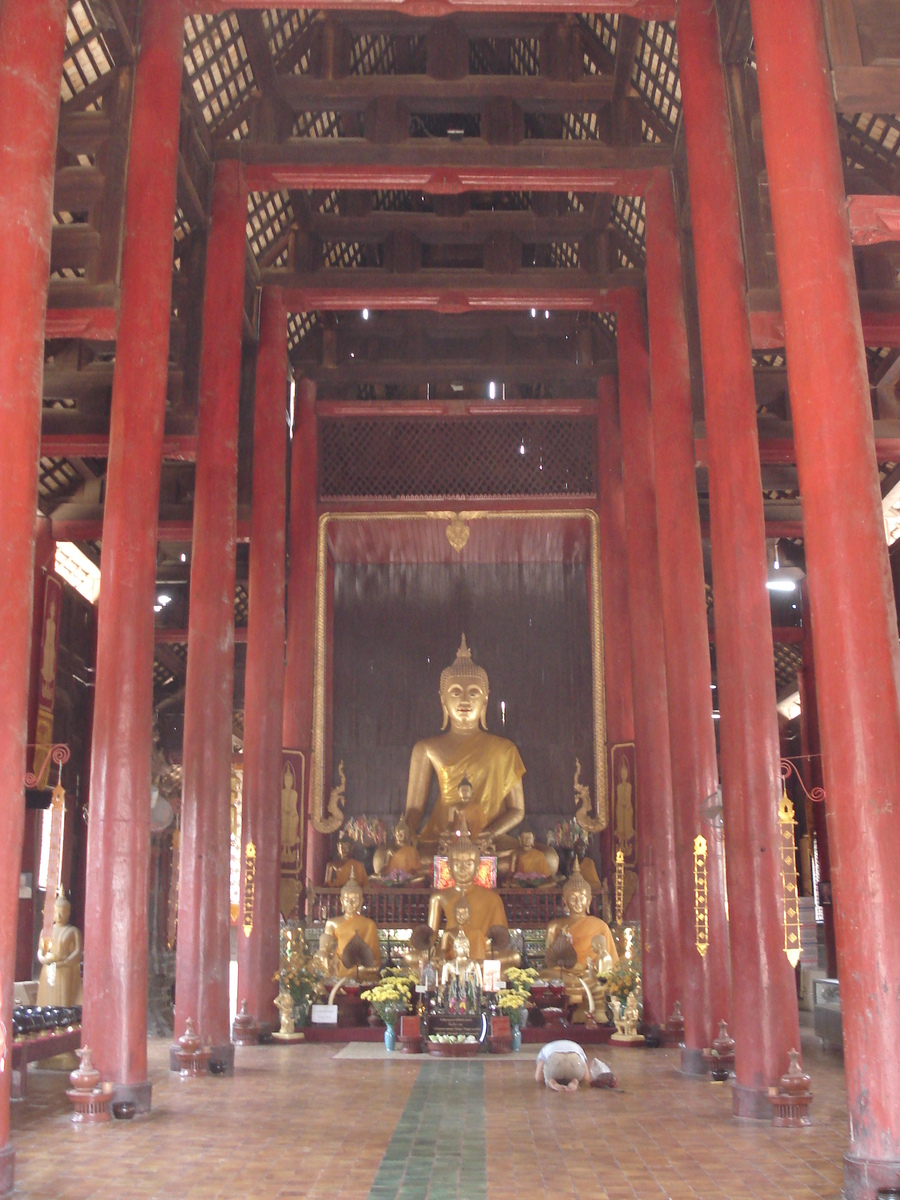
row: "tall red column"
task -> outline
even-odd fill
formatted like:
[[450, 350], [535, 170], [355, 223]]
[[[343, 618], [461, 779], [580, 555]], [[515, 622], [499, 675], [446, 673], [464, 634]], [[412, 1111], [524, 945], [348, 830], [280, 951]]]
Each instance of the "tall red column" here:
[[97, 1067], [121, 1097], [134, 1099], [140, 1112], [149, 1109], [151, 1088], [147, 1078], [146, 1039], [150, 770], [154, 604], [159, 493], [167, 383], [173, 241], [182, 64], [183, 10], [180, 0], [154, 0], [144, 6], [140, 54], [136, 71], [126, 198], [120, 310], [112, 401], [103, 537], [88, 836], [84, 944], [84, 1043], [91, 1046]]
[[[693, 1073], [705, 1073], [702, 1049], [711, 1046], [720, 1019], [730, 1020], [730, 989], [722, 823], [716, 798], [718, 772], [712, 710], [710, 660], [699, 511], [697, 499], [690, 372], [683, 295], [681, 255], [671, 175], [660, 172], [646, 196], [647, 293], [660, 564], [665, 641], [677, 871], [681, 920], [684, 1028], [682, 1068]], [[707, 886], [705, 922], [695, 911], [694, 854], [696, 837], [705, 839]]]
[[0, 292], [0, 466], [4, 483], [4, 502], [0, 516], [0, 539], [4, 548], [4, 568], [0, 588], [0, 626], [3, 630], [3, 653], [0, 657], [0, 1046], [0, 1195], [7, 1195], [13, 1187], [14, 1154], [9, 1142], [10, 1052], [17, 921], [19, 867], [23, 841], [25, 753], [31, 632], [32, 584], [41, 410], [44, 333], [48, 283], [54, 166], [66, 13], [66, 0], [7, 0], [0, 8], [0, 229], [8, 231], [4, 256], [8, 275]]
[[735, 1115], [768, 1119], [772, 1114], [767, 1092], [787, 1067], [789, 1049], [800, 1044], [794, 972], [784, 952], [783, 893], [779, 870], [777, 806], [781, 791], [770, 607], [766, 585], [765, 535], [749, 322], [732, 137], [726, 101], [716, 10], [714, 0], [681, 0], [677, 26], [699, 305], [710, 479], [710, 514], [714, 587], [721, 757], [733, 976], [741, 982], [732, 995], [736, 1057]]
[[664, 1025], [681, 993], [681, 939], [675, 865], [675, 846], [665, 649], [657, 526], [655, 472], [648, 352], [645, 327], [638, 294], [631, 290], [620, 293], [617, 315], [617, 335], [625, 510], [626, 547], [634, 700], [637, 810], [636, 817], [640, 878], [644, 1013], [645, 1022]]
[[252, 921], [249, 930], [242, 915], [238, 931], [238, 1000], [247, 999], [249, 1011], [257, 1023], [273, 1026], [277, 1013], [273, 1003], [278, 989], [273, 980], [279, 965], [279, 890], [281, 843], [281, 759], [284, 687], [285, 594], [287, 324], [281, 289], [267, 288], [263, 291], [256, 375], [249, 583], [249, 621], [245, 683], [244, 758], [242, 837], [245, 867], [241, 900], [246, 900], [247, 843], [255, 846]]
[[183, 780], [175, 1007], [175, 1035], [180, 1036], [189, 1017], [212, 1050], [212, 1061], [234, 1065], [229, 1021], [230, 907], [230, 804], [233, 716], [234, 616], [237, 516], [237, 456], [247, 199], [240, 163], [225, 160], [216, 166], [207, 250], [199, 392], [199, 423], [194, 504], [183, 759]]
[[[606, 733], [608, 752], [607, 769], [612, 746], [635, 741], [631, 656], [631, 633], [628, 597], [625, 533], [625, 515], [621, 436], [619, 421], [617, 379], [613, 376], [601, 376], [598, 381], [597, 436], [598, 484], [597, 490], [600, 545], [605, 687]], [[610, 822], [600, 841], [605, 871], [608, 875], [615, 871], [615, 779], [611, 779]], [[639, 893], [634, 899], [639, 905]]]
[[614, 376], [601, 376], [598, 382], [597, 442], [598, 448], [598, 511], [600, 531], [607, 739], [610, 745], [634, 740], [634, 724], [630, 624], [627, 577], [624, 492], [621, 433], [619, 420], [617, 383]]
[[[307, 795], [304, 799], [307, 815], [309, 802], [308, 788], [313, 712], [313, 679], [315, 638], [318, 452], [315, 408], [316, 384], [302, 378], [296, 384], [291, 452], [291, 473], [288, 592], [283, 735], [285, 747], [304, 751], [307, 763]], [[328, 848], [328, 837], [313, 831], [306, 815], [306, 885], [323, 883]]]
[[753, 0], [751, 11], [757, 48], [763, 129], [785, 329], [791, 405], [801, 488], [824, 766], [838, 960], [844, 1019], [845, 1071], [851, 1120], [851, 1145], [845, 1160], [845, 1197], [871, 1197], [878, 1187], [900, 1181], [900, 1098], [896, 1084], [896, 1058], [900, 1027], [900, 882], [895, 865], [900, 826], [897, 788], [900, 771], [900, 651], [873, 442], [872, 416], [830, 75], [819, 6], [809, 0], [797, 0], [786, 23], [778, 5]]

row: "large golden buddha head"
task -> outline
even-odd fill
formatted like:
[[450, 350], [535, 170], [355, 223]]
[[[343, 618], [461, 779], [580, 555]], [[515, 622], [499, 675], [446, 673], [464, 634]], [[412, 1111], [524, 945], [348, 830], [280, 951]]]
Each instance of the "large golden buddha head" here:
[[463, 633], [454, 663], [442, 671], [440, 682], [440, 695], [443, 713], [443, 730], [450, 724], [453, 729], [466, 732], [481, 727], [487, 729], [485, 713], [489, 694], [489, 685], [486, 671], [474, 663]]
[[357, 916], [361, 910], [363, 901], [363, 889], [356, 879], [352, 875], [340, 890], [340, 899], [342, 910], [345, 916]]
[[576, 858], [573, 871], [564, 884], [562, 891], [563, 901], [572, 916], [582, 916], [588, 911], [592, 897], [592, 888], [581, 872], [579, 863]]

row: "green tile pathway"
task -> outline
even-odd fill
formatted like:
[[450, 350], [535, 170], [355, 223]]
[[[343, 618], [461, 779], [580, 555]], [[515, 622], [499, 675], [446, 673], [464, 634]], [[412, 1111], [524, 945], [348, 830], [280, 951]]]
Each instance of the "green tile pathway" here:
[[375, 1177], [367, 1200], [486, 1200], [487, 1193], [484, 1077], [484, 1065], [476, 1061], [462, 1061], [449, 1065], [445, 1062], [424, 1062]]

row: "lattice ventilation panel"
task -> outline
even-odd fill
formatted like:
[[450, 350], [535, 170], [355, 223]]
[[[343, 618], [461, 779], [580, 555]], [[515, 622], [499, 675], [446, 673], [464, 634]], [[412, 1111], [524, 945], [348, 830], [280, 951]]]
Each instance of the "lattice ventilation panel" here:
[[363, 499], [553, 496], [593, 496], [596, 491], [595, 449], [596, 429], [593, 418], [477, 418], [467, 419], [322, 419], [319, 423], [320, 469], [320, 497], [323, 501], [348, 498]]
[[782, 688], [795, 683], [803, 661], [800, 647], [792, 643], [776, 643], [774, 647], [774, 653], [776, 688], [780, 692]]

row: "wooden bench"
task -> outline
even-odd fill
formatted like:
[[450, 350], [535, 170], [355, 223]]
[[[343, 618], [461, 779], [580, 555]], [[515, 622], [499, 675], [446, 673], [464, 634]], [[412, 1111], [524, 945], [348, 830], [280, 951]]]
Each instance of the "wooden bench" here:
[[53, 1057], [60, 1054], [78, 1049], [81, 1045], [81, 1026], [45, 1034], [32, 1035], [13, 1041], [11, 1059], [12, 1071], [11, 1098], [19, 1100], [25, 1098], [27, 1087], [27, 1068], [29, 1063]]

